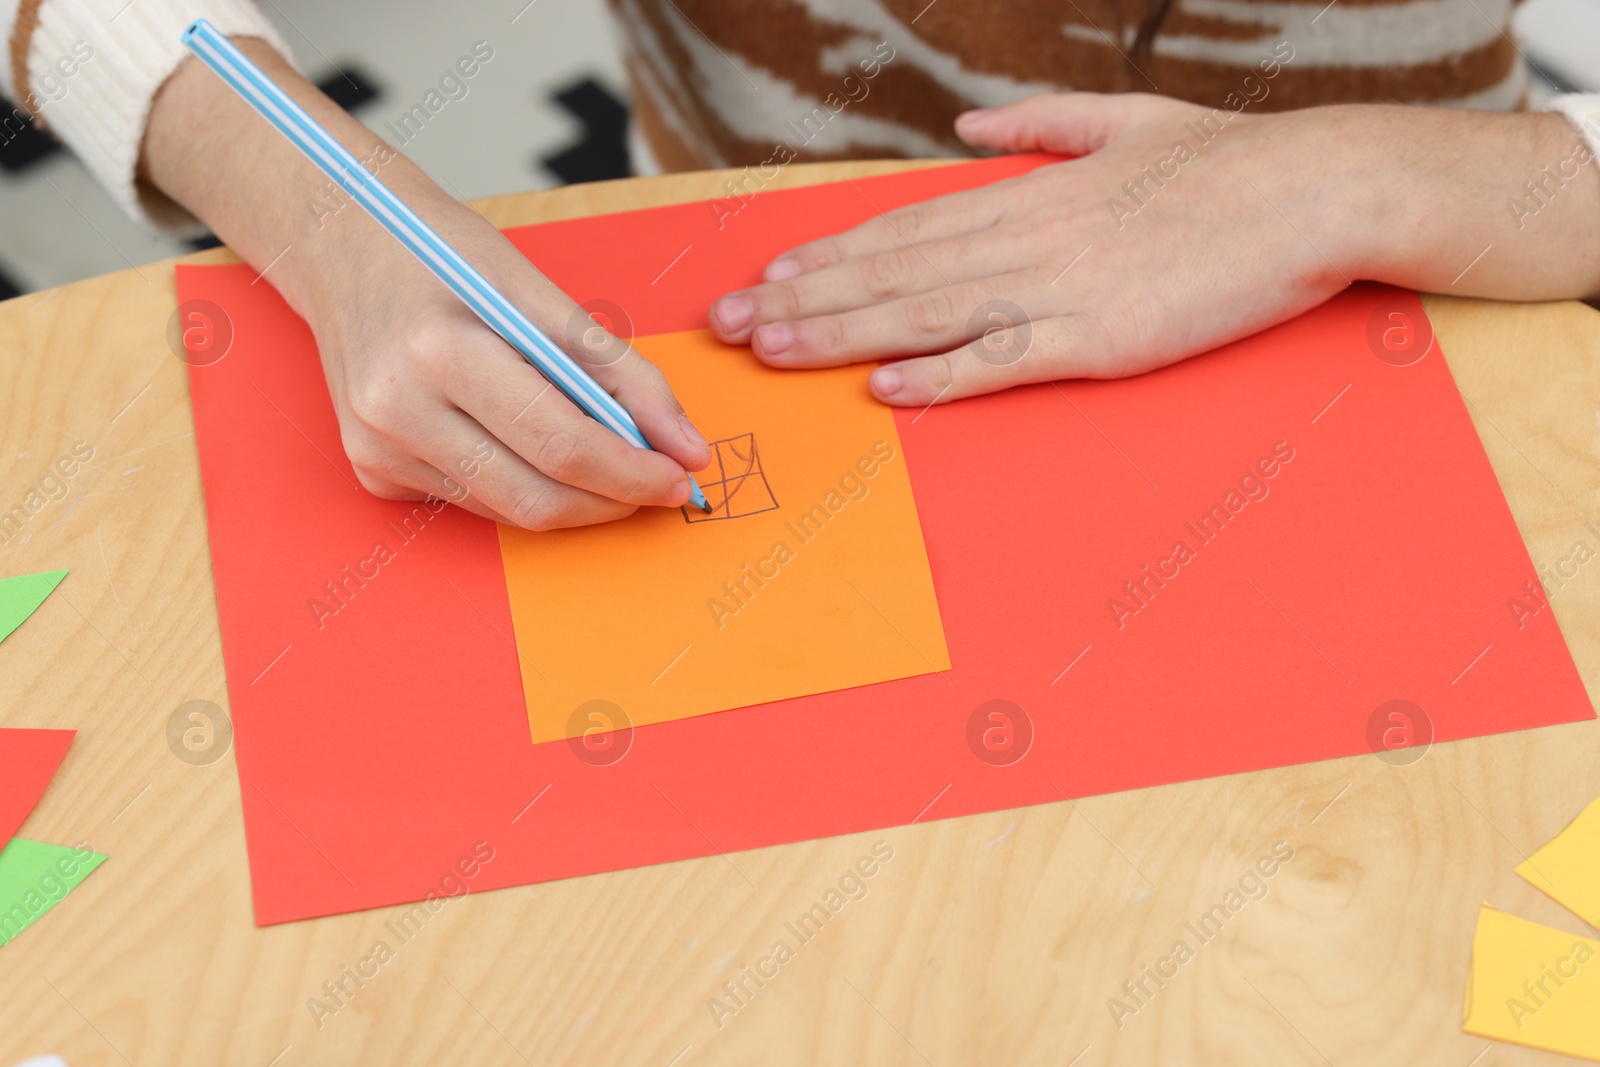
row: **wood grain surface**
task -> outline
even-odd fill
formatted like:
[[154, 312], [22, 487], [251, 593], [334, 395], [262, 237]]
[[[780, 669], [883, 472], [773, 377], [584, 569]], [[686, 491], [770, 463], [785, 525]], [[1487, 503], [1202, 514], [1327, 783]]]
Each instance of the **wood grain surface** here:
[[[334, 1013], [317, 1016], [307, 1003], [371, 949], [399, 908], [257, 929], [253, 924], [234, 753], [199, 766], [177, 759], [167, 741], [168, 719], [188, 700], [227, 701], [185, 369], [164, 337], [176, 300], [170, 261], [0, 303], [0, 512], [12, 507], [80, 440], [95, 448], [94, 461], [0, 550], [0, 574], [70, 567], [58, 592], [0, 648], [0, 724], [79, 729], [77, 740], [23, 835], [107, 852], [111, 859], [39, 924], [0, 951], [0, 1065], [50, 1051], [87, 1065], [604, 1064], [675, 1067], [703, 1064], [1109, 1065], [1158, 1064], [1492, 1067], [1574, 1061], [1467, 1036], [1459, 1029], [1474, 921], [1481, 900], [1574, 933], [1584, 927], [1512, 871], [1600, 792], [1600, 725], [1587, 723], [1436, 746], [1410, 767], [1360, 757], [741, 853], [738, 873], [719, 857], [473, 895], [452, 903]], [[1512, 305], [1429, 297], [1426, 306], [1536, 565], [1555, 566], [1579, 541], [1599, 550], [1600, 430], [1600, 314], [1578, 304]], [[706, 172], [495, 198], [478, 207], [502, 226], [718, 196], [726, 175]], [[894, 851], [854, 900], [735, 1013], [715, 1019], [706, 1004], [775, 940], [879, 840]], [[1294, 851], [1247, 906], [1133, 1014], [1114, 1021], [1107, 1005], [1278, 843]], [[1600, 673], [1600, 562], [1588, 562], [1550, 598], [1590, 693]], [[791, 166], [778, 184], [796, 185], [903, 168], [904, 163]], [[189, 261], [227, 261], [222, 250]]]

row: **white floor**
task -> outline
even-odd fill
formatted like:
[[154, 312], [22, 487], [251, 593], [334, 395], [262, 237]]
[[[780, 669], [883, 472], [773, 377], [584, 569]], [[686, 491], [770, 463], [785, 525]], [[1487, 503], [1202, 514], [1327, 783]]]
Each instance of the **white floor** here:
[[[346, 62], [355, 65], [381, 93], [357, 113], [378, 131], [420, 100], [446, 70], [479, 40], [494, 48], [494, 57], [471, 82], [468, 96], [448, 104], [404, 149], [448, 189], [465, 198], [550, 186], [560, 182], [538, 162], [581, 138], [582, 128], [565, 110], [548, 102], [551, 93], [583, 77], [593, 78], [621, 97], [626, 85], [602, 0], [452, 0], [448, 3], [394, 0], [380, 4], [330, 0], [257, 0], [282, 31], [303, 71], [318, 81]], [[0, 272], [22, 291], [30, 291], [188, 251], [181, 243], [151, 236], [127, 219], [68, 153], [59, 152], [12, 175], [0, 170]]]
[[1528, 57], [1566, 88], [1600, 93], [1600, 0], [1525, 0], [1513, 17], [1515, 33]]

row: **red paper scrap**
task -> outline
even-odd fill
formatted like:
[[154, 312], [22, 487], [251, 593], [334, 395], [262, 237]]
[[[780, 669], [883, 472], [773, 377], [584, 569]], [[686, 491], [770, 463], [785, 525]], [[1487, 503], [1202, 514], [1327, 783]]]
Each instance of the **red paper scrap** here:
[[0, 850], [15, 835], [44, 793], [75, 735], [74, 730], [0, 728]]

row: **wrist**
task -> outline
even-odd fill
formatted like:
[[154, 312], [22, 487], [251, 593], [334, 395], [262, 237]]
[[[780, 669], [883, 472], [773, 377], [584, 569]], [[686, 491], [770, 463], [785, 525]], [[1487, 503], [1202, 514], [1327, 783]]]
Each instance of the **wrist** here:
[[1310, 188], [1308, 238], [1324, 249], [1346, 275], [1419, 290], [1522, 300], [1578, 298], [1600, 292], [1600, 169], [1578, 131], [1559, 115], [1504, 114], [1383, 105], [1356, 105], [1305, 110], [1299, 149], [1321, 163]]
[[[338, 301], [338, 292], [389, 238], [344, 191], [204, 65], [191, 58], [167, 81], [152, 106], [140, 157], [140, 176], [204, 221], [219, 238], [268, 277], [295, 310], [310, 319], [319, 305]], [[373, 173], [379, 173], [396, 194], [424, 214], [448, 198], [415, 165], [305, 80], [272, 48], [259, 40], [241, 39], [234, 42], [292, 98]]]
[[1384, 176], [1397, 154], [1390, 140], [1398, 136], [1386, 111], [1401, 110], [1360, 105], [1313, 108], [1272, 117], [1289, 127], [1281, 142], [1297, 161], [1290, 169], [1303, 177], [1294, 180], [1299, 210], [1292, 215], [1303, 228], [1306, 241], [1347, 280], [1381, 278], [1395, 247], [1394, 234], [1406, 224], [1401, 215], [1404, 207], [1420, 199], [1407, 193], [1397, 196], [1396, 180]]
[[[300, 205], [299, 235], [292, 251], [270, 277], [294, 309], [314, 325], [343, 322], [351, 326], [359, 325], [349, 317], [414, 289], [419, 281], [427, 293], [436, 285], [422, 265], [402, 243], [338, 185], [319, 186], [315, 201]], [[440, 189], [416, 164], [390, 149], [387, 163], [375, 158], [376, 174], [391, 191], [449, 243], [472, 259], [470, 238], [479, 226], [498, 239], [498, 233], [478, 214]]]

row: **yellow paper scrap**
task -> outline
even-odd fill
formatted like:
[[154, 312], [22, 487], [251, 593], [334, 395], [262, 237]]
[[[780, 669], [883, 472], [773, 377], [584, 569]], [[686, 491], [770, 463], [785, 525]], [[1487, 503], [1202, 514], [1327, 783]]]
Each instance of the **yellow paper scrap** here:
[[1463, 1028], [1474, 1035], [1600, 1061], [1600, 942], [1534, 923], [1484, 905], [1480, 910], [1465, 1003]]
[[1517, 873], [1592, 926], [1600, 927], [1600, 799], [1596, 799], [1557, 836], [1516, 869]]

